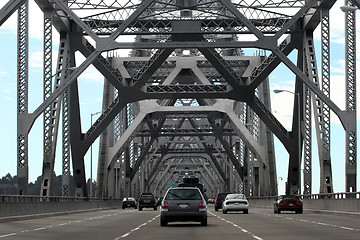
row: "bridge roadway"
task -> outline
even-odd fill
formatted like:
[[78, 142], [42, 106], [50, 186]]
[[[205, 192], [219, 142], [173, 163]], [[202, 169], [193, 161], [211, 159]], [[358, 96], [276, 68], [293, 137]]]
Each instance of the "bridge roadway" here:
[[360, 239], [360, 217], [353, 215], [334, 215], [304, 211], [304, 214], [295, 214], [291, 212], [279, 214], [274, 214], [272, 209], [250, 208], [249, 214], [235, 213], [222, 214], [221, 210], [215, 213], [213, 205], [209, 205], [208, 218], [208, 226], [202, 226], [197, 223], [171, 223], [166, 227], [160, 227], [159, 216], [160, 212], [147, 209], [140, 211], [132, 209], [116, 209], [88, 212], [28, 220], [0, 223], [0, 239], [35, 239], [39, 240], [44, 239], [85, 239], [118, 240], [122, 239], [129, 240], [166, 240], [184, 240], [188, 239], [215, 240], [223, 239], [230, 240], [234, 239], [251, 240], [280, 240], [313, 239], [320, 240], [339, 239], [343, 240], [350, 239]]

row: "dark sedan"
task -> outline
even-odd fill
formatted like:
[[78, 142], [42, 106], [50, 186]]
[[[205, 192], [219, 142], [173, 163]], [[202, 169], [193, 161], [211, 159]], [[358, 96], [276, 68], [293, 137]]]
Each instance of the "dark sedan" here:
[[279, 196], [274, 202], [274, 213], [276, 213], [280, 214], [282, 210], [283, 211], [295, 211], [295, 213], [302, 214], [303, 212], [303, 203], [301, 199], [297, 196], [293, 195], [281, 195], [283, 196]]
[[128, 198], [124, 198], [122, 202], [122, 209], [124, 209], [128, 207], [129, 207], [137, 209], [137, 203], [135, 199], [136, 198], [131, 197], [126, 197]]

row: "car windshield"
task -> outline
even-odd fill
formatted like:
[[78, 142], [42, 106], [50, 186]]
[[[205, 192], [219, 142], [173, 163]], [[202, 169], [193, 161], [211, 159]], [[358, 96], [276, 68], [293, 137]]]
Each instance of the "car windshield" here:
[[165, 198], [167, 200], [202, 200], [202, 198], [198, 190], [196, 189], [170, 189], [168, 193]]

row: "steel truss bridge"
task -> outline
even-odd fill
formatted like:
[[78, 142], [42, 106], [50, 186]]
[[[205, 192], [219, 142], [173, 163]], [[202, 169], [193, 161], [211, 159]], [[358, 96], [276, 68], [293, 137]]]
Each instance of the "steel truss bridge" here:
[[[88, 197], [83, 158], [95, 140], [100, 139], [97, 171], [96, 196], [100, 198], [136, 195], [143, 191], [151, 191], [160, 196], [166, 187], [177, 182], [188, 173], [199, 177], [210, 195], [214, 195], [217, 191], [241, 191], [250, 196], [274, 196], [278, 193], [274, 144], [274, 136], [279, 139], [289, 154], [289, 159], [286, 192], [290, 194], [310, 194], [312, 190], [312, 128], [316, 129], [316, 135], [320, 165], [320, 193], [333, 193], [333, 183], [330, 150], [330, 111], [338, 116], [346, 133], [346, 163], [346, 192], [356, 192], [356, 76], [355, 9], [360, 7], [360, 0], [347, 0], [346, 27], [346, 109], [342, 110], [330, 99], [330, 40], [329, 11], [337, 0], [310, 0], [304, 1], [282, 0], [41, 0], [34, 0], [44, 15], [43, 81], [44, 85], [44, 101], [32, 112], [28, 111], [29, 0], [11, 0], [0, 9], [0, 26], [16, 11], [18, 15], [18, 63], [17, 144], [18, 194], [27, 194], [28, 176], [28, 136], [35, 121], [42, 115], [44, 120], [43, 170], [41, 196], [51, 196], [57, 138], [62, 137], [62, 196], [68, 196], [71, 167], [73, 172], [77, 197]], [[296, 75], [292, 128], [289, 132], [271, 112], [269, 76], [282, 63]], [[78, 84], [78, 78], [92, 64], [104, 77], [102, 113], [86, 132], [82, 132]], [[316, 57], [313, 33], [316, 28], [321, 28], [321, 56]], [[53, 30], [60, 35], [57, 63], [53, 63]], [[245, 56], [246, 49], [257, 49], [268, 54]], [[120, 49], [131, 49], [129, 57], [117, 57], [116, 52]], [[87, 59], [77, 65], [75, 54], [78, 50]], [[297, 51], [297, 61], [290, 60], [289, 53]], [[124, 37], [133, 37], [135, 42], [123, 41]], [[301, 168], [305, 176], [301, 180]]]

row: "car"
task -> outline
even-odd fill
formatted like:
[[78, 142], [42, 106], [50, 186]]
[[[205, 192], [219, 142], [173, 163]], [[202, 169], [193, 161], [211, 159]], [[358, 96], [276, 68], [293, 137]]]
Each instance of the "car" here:
[[201, 192], [198, 188], [194, 187], [179, 187], [175, 188], [169, 188], [166, 193], [161, 204], [160, 225], [163, 226], [167, 226], [169, 222], [200, 222], [202, 226], [207, 226], [207, 205], [205, 200]]
[[125, 197], [122, 201], [122, 209], [124, 209], [128, 207], [132, 207], [136, 209], [137, 209], [137, 203], [135, 199], [136, 198], [130, 197]]
[[209, 198], [207, 201], [208, 204], [212, 204], [216, 201], [212, 198]]
[[249, 203], [245, 195], [243, 194], [228, 194], [224, 200], [222, 204], [222, 211], [225, 215], [228, 211], [241, 211], [245, 214], [248, 214]]
[[156, 212], [157, 208], [156, 201], [154, 195], [151, 193], [141, 193], [140, 198], [139, 196], [138, 207], [139, 211], [142, 211], [143, 208], [153, 208]]
[[221, 192], [217, 194], [216, 198], [214, 203], [215, 211], [219, 211], [217, 210], [222, 208], [222, 204], [224, 200], [228, 194], [232, 194], [231, 193], [225, 192]]
[[295, 213], [300, 214], [304, 213], [303, 212], [303, 203], [301, 199], [297, 196], [293, 195], [281, 195], [274, 200], [274, 213], [276, 213], [280, 214], [282, 210], [283, 211], [295, 211]]
[[161, 206], [161, 203], [163, 199], [163, 197], [159, 197], [161, 198], [158, 198], [157, 202], [157, 206]]

